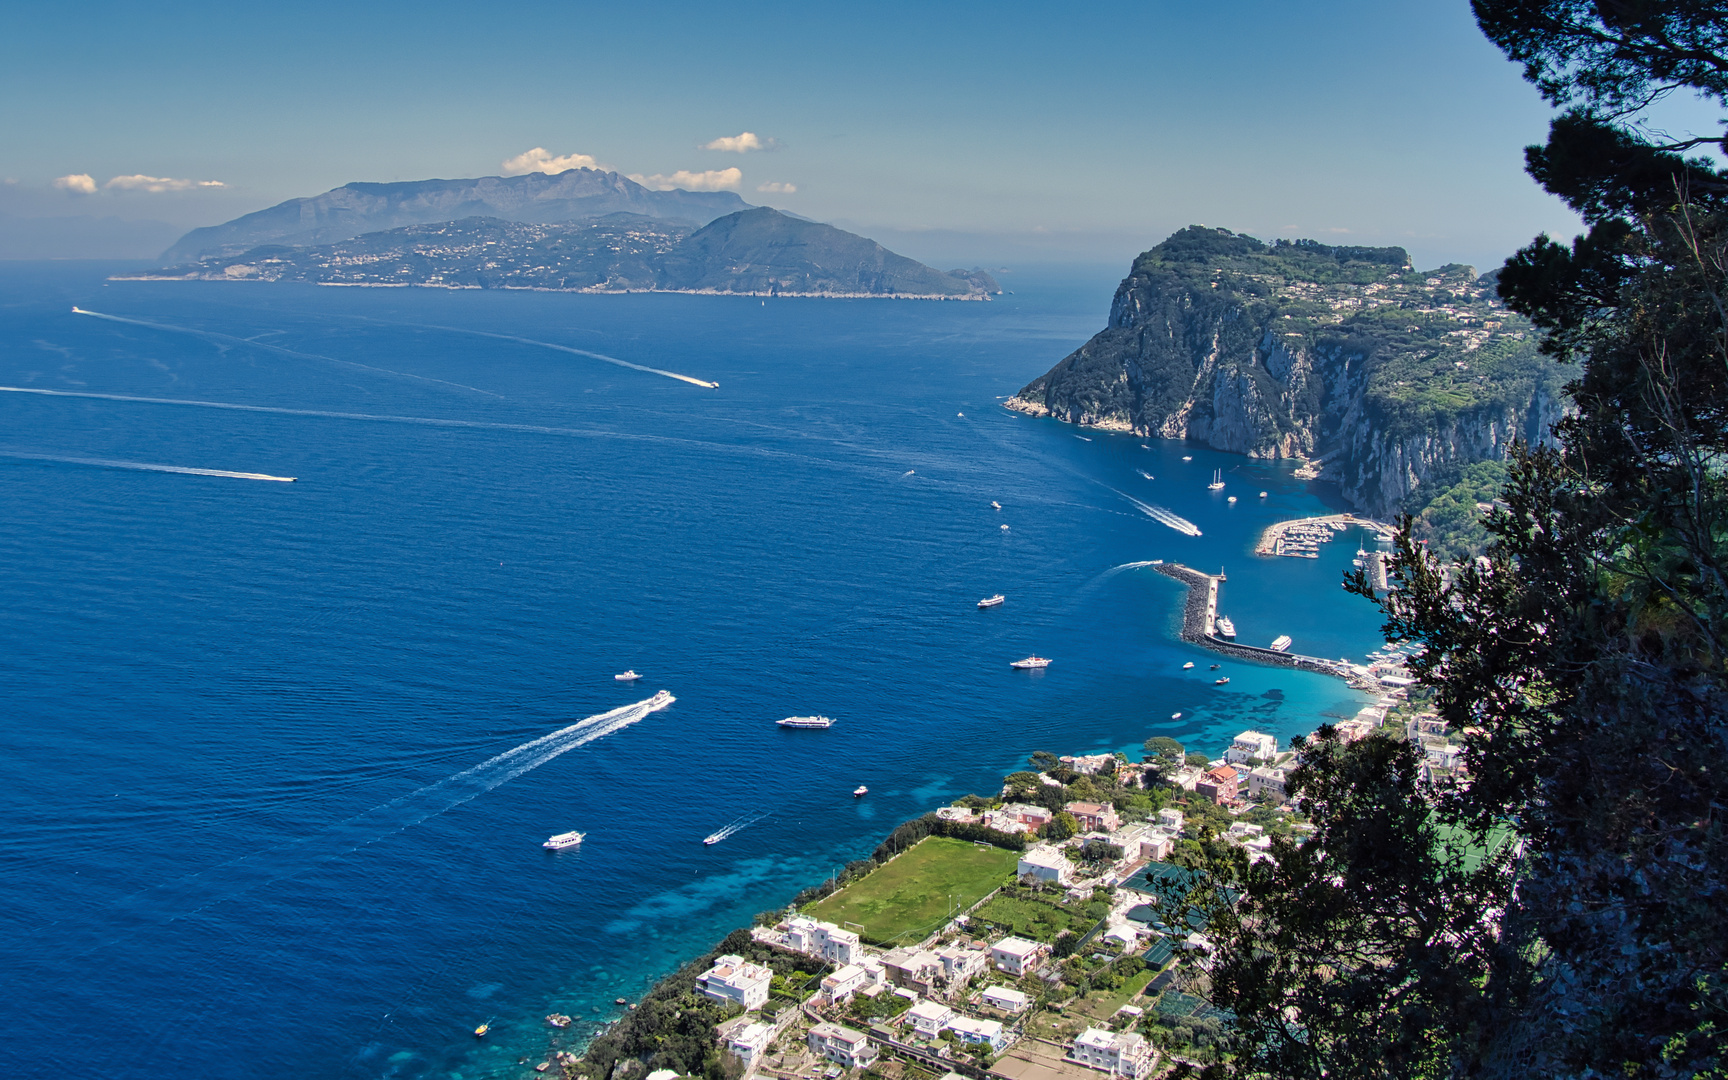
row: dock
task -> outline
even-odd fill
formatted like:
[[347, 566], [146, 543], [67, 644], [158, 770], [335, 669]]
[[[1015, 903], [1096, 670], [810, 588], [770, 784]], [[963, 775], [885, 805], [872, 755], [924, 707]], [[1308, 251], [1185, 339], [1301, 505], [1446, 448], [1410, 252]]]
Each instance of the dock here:
[[1163, 563], [1154, 568], [1159, 572], [1188, 586], [1181, 637], [1185, 641], [1201, 645], [1232, 658], [1312, 671], [1352, 680], [1353, 674], [1347, 661], [1325, 659], [1241, 644], [1225, 640], [1215, 635], [1219, 584], [1224, 579], [1175, 563]]
[[1389, 542], [1396, 536], [1396, 528], [1392, 525], [1347, 513], [1288, 520], [1271, 525], [1262, 534], [1255, 547], [1256, 555], [1317, 558], [1317, 546], [1353, 528], [1362, 528], [1371, 531], [1379, 542]]

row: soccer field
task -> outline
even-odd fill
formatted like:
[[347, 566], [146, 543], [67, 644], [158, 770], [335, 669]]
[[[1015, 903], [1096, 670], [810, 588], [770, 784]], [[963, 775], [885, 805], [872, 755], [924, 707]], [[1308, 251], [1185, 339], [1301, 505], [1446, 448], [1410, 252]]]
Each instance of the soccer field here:
[[1019, 855], [1015, 852], [943, 837], [929, 837], [859, 881], [822, 900], [807, 912], [816, 918], [842, 925], [862, 924], [861, 936], [873, 942], [892, 945], [919, 940], [939, 927], [952, 913], [966, 910], [1013, 875]]

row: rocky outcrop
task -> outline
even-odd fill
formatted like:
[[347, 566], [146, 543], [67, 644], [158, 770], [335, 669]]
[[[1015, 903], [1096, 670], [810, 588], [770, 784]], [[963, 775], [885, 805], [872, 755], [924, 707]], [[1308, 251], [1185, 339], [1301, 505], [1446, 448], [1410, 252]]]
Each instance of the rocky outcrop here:
[[1532, 327], [1504, 309], [1467, 266], [1416, 273], [1401, 248], [1336, 248], [1309, 242], [1267, 244], [1222, 230], [1193, 227], [1140, 256], [1114, 296], [1108, 327], [1005, 403], [1016, 410], [1089, 426], [1194, 442], [1255, 457], [1317, 462], [1319, 475], [1336, 480], [1359, 509], [1378, 517], [1391, 515], [1430, 478], [1464, 463], [1505, 456], [1514, 441], [1543, 442], [1564, 408], [1558, 367], [1538, 354]]

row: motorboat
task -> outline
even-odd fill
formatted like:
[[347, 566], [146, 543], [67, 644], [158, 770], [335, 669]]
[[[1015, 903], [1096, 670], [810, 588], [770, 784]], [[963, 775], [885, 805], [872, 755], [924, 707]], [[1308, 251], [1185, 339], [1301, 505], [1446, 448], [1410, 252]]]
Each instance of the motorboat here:
[[1006, 524], [1002, 524], [999, 528], [1003, 531], [1010, 531], [1010, 527]]
[[1087, 437], [1076, 435], [1075, 437], [1083, 441], [1091, 442], [1093, 440]]
[[867, 786], [861, 784], [852, 792], [855, 798], [863, 796], [869, 792]]
[[1261, 491], [1258, 496], [1262, 499], [1268, 498], [1268, 493], [1265, 491]]
[[580, 845], [585, 838], [585, 833], [574, 831], [553, 835], [543, 843], [543, 847], [549, 850], [561, 850]]
[[1001, 504], [998, 502], [993, 500], [990, 505], [995, 509], [999, 511], [1002, 509]]
[[490, 1020], [475, 1028], [473, 1033], [477, 1038], [484, 1037], [488, 1032], [490, 1028]]
[[1184, 670], [1193, 669], [1195, 666], [1194, 662], [1191, 661], [1183, 663], [1182, 667]]
[[1227, 499], [1227, 503], [1233, 504], [1238, 501], [1238, 497], [1234, 496], [1229, 496]]
[[1177, 720], [1181, 718], [1183, 714], [1180, 712], [1176, 712], [1171, 715], [1171, 720]]
[[1153, 475], [1143, 470], [1137, 470], [1142, 477], [1150, 481], [1156, 479]]
[[643, 677], [632, 669], [615, 675], [614, 677], [616, 681], [631, 682], [639, 679]]
[[1182, 459], [1185, 462], [1192, 462], [1192, 456], [1183, 456]]
[[999, 606], [1005, 603], [1005, 596], [1002, 594], [997, 594], [983, 599], [977, 602], [977, 607], [981, 609]]
[[1147, 444], [1140, 444], [1143, 449], [1151, 450], [1151, 447]]
[[832, 726], [835, 721], [826, 717], [818, 715], [814, 716], [791, 716], [778, 721], [776, 725], [787, 728], [808, 729], [826, 729]]
[[1215, 680], [1215, 685], [1227, 685], [1230, 681], [1230, 677], [1222, 677]]
[[1010, 667], [1017, 669], [1026, 670], [1047, 668], [1052, 661], [1049, 659], [1036, 656], [1030, 656], [1024, 659], [1011, 662]]
[[1219, 670], [1221, 666], [1220, 664], [1210, 664], [1210, 670]]

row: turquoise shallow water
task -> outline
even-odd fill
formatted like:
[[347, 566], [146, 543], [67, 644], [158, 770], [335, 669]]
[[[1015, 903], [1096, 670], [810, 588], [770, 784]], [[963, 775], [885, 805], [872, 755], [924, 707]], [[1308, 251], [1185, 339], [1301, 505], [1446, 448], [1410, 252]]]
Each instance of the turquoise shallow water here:
[[[1319, 560], [1256, 560], [1252, 540], [1269, 521], [1342, 507], [1281, 468], [1193, 447], [1076, 430], [1007, 413], [996, 404], [1102, 325], [1115, 270], [1021, 273], [996, 303], [950, 304], [112, 284], [84, 265], [0, 269], [0, 384], [96, 397], [0, 393], [0, 701], [0, 925], [19, 1014], [0, 1052], [0, 1074], [37, 1078], [80, 1066], [118, 1077], [219, 1077], [269, 1069], [296, 1076], [487, 1077], [547, 1050], [553, 1009], [596, 1023], [687, 955], [871, 847], [898, 820], [995, 782], [1033, 750], [1129, 749], [1162, 732], [1214, 753], [1249, 725], [1289, 738], [1359, 703], [1336, 679], [1225, 661], [1229, 687], [1212, 686], [1211, 656], [1175, 640], [1181, 588], [1136, 562], [1166, 558], [1229, 574], [1223, 604], [1251, 643], [1288, 632], [1301, 652], [1360, 657], [1379, 643], [1377, 613], [1338, 587], [1356, 544], [1336, 541]], [[666, 688], [676, 705], [588, 742], [592, 728], [536, 740]], [[293, 476], [293, 484], [94, 465], [91, 460]], [[715, 391], [546, 346], [561, 345], [720, 383]], [[840, 721], [828, 732], [782, 732], [773, 720], [816, 711]], [[1146, 515], [1133, 500], [1181, 514], [1205, 532], [1189, 538]], [[569, 827], [590, 832], [581, 850], [547, 854], [539, 841]], [[728, 820], [763, 817], [714, 848], [699, 841]], [[1006, 662], [1034, 652], [1056, 660], [1044, 673], [1012, 672]], [[1221, 467], [1238, 505], [1205, 489]], [[482, 1045], [466, 1033], [490, 1017], [495, 1035]], [[628, 666], [646, 675], [633, 689], [611, 678]], [[979, 612], [976, 599], [998, 591], [1008, 604]]]

